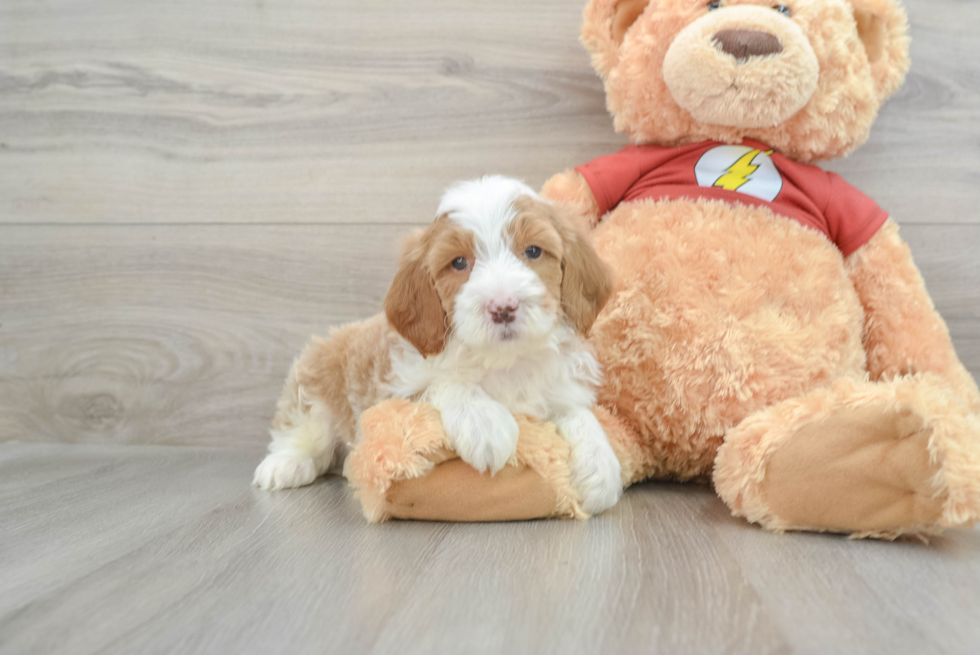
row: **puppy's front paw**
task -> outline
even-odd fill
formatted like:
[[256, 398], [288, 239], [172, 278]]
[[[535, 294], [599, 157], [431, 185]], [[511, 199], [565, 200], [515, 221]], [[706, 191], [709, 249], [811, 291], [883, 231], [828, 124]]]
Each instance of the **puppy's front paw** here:
[[621, 465], [613, 450], [606, 440], [595, 440], [585, 439], [573, 446], [571, 461], [571, 482], [577, 493], [585, 511], [592, 515], [598, 514], [616, 504], [621, 496], [623, 491], [621, 476]]
[[442, 410], [443, 423], [450, 442], [462, 460], [480, 472], [489, 470], [492, 476], [504, 467], [516, 451], [519, 429], [516, 421], [510, 412], [499, 403], [491, 401], [477, 401]]
[[311, 456], [295, 451], [285, 451], [269, 454], [256, 469], [253, 480], [254, 485], [265, 490], [274, 490], [299, 487], [312, 483], [317, 478], [317, 468]]

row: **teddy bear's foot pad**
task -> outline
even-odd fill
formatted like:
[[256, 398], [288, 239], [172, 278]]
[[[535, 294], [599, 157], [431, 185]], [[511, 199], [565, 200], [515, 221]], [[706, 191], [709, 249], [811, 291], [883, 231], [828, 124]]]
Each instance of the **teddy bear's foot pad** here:
[[797, 528], [885, 536], [915, 531], [936, 524], [942, 516], [946, 494], [933, 485], [941, 466], [930, 457], [929, 443], [932, 431], [921, 416], [906, 408], [892, 404], [877, 405], [839, 408], [818, 420], [801, 424], [771, 454], [761, 488], [770, 512], [783, 524]]
[[524, 466], [507, 466], [494, 476], [478, 472], [460, 459], [454, 458], [438, 465], [424, 478], [405, 479], [393, 483], [387, 495], [387, 512], [391, 517], [404, 519], [473, 522], [523, 520], [547, 517], [554, 514], [557, 504], [556, 493], [535, 470]]

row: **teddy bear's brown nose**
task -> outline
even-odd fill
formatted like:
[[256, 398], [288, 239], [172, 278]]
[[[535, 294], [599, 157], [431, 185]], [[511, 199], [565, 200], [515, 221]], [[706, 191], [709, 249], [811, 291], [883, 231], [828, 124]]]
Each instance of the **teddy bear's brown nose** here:
[[775, 36], [766, 32], [754, 30], [725, 30], [717, 33], [713, 36], [713, 41], [716, 47], [740, 61], [756, 56], [764, 56], [777, 54], [783, 51], [782, 45]]

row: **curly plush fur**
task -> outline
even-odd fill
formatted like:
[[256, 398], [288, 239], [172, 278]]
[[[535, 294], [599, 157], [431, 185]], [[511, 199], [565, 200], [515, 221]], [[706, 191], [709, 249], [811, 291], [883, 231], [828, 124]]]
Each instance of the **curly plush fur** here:
[[[616, 270], [616, 292], [593, 326], [591, 341], [606, 372], [596, 412], [621, 463], [624, 485], [645, 479], [710, 479], [733, 513], [772, 530], [815, 530], [885, 538], [971, 525], [980, 520], [980, 389], [960, 362], [896, 225], [889, 220], [867, 243], [845, 258], [827, 238], [764, 207], [714, 200], [625, 201], [603, 217], [586, 179], [570, 169], [547, 181], [542, 194], [573, 209], [594, 230], [595, 249]], [[761, 0], [725, 0], [715, 13], [701, 0], [592, 0], [586, 8], [582, 37], [604, 82], [615, 126], [635, 143], [671, 146], [708, 140], [735, 143], [751, 137], [802, 163], [845, 155], [865, 141], [881, 104], [900, 86], [908, 67], [907, 20], [900, 6], [891, 0], [794, 0], [789, 18]], [[770, 34], [767, 56], [744, 55], [719, 40], [724, 32]], [[416, 409], [379, 406], [391, 421]], [[541, 447], [540, 426], [528, 424], [524, 432]], [[367, 430], [365, 440], [382, 441], [384, 431]], [[553, 506], [540, 516], [570, 514]], [[354, 476], [354, 485], [364, 488], [364, 476]]]

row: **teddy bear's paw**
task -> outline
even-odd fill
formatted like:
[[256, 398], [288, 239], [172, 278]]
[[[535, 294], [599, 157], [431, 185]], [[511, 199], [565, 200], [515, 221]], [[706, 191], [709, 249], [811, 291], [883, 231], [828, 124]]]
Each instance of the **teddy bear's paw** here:
[[297, 451], [282, 451], [269, 454], [256, 469], [253, 480], [253, 484], [261, 489], [268, 490], [275, 490], [299, 487], [312, 483], [317, 478], [317, 470], [313, 457]]
[[518, 425], [512, 414], [501, 404], [490, 400], [478, 400], [469, 403], [442, 410], [443, 425], [450, 443], [462, 460], [480, 472], [490, 471], [491, 475], [501, 470], [516, 453], [519, 431]]
[[592, 515], [598, 514], [616, 504], [622, 495], [621, 464], [607, 441], [586, 439], [579, 442], [573, 446], [571, 461], [571, 482], [577, 493], [584, 510]]
[[906, 406], [883, 404], [840, 407], [826, 415], [796, 426], [773, 452], [767, 464], [763, 487], [771, 512], [788, 526], [885, 535], [926, 530], [940, 521], [947, 492], [937, 485], [940, 468], [929, 447], [934, 432], [924, 417]]

